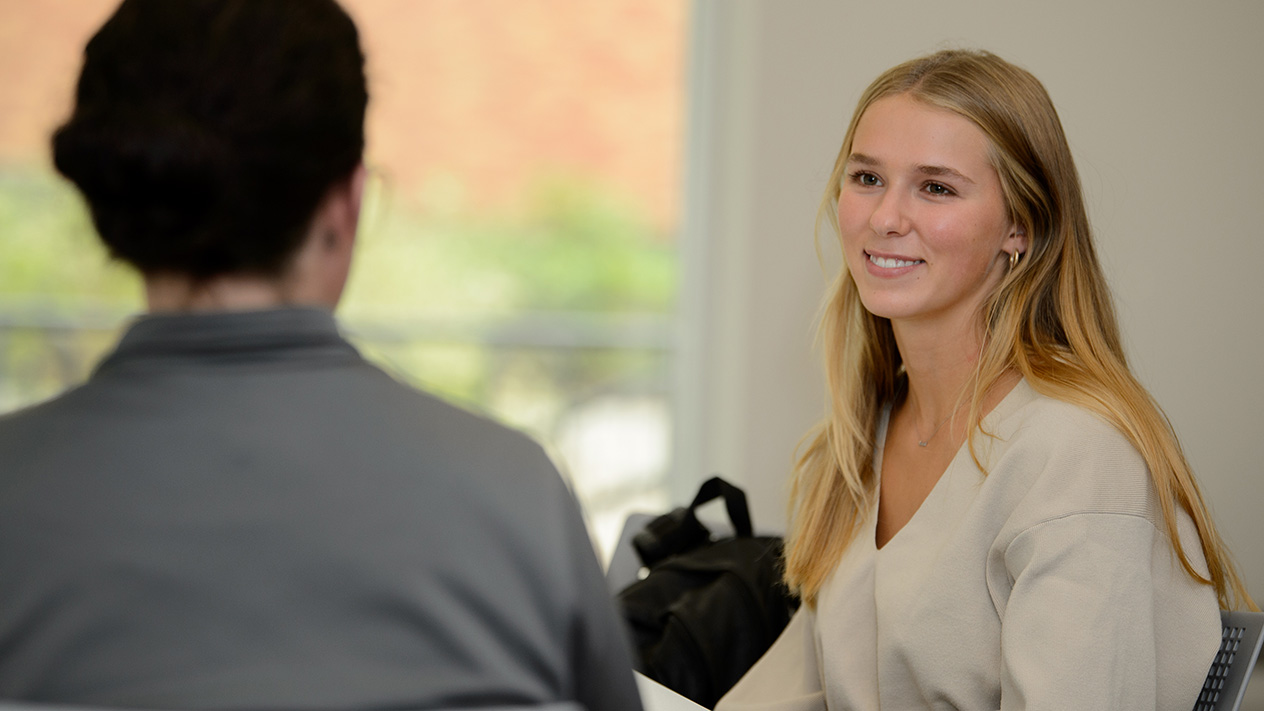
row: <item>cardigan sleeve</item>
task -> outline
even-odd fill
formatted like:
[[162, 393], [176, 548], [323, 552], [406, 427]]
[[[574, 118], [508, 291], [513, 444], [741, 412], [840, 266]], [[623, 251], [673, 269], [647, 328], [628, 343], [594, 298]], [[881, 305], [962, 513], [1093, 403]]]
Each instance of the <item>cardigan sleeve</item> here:
[[773, 645], [717, 704], [716, 711], [825, 711], [826, 707], [817, 658], [814, 611], [803, 605], [796, 613]]
[[[1013, 585], [1001, 614], [1001, 707], [1003, 711], [1054, 709], [1191, 709], [1216, 649], [1218, 625], [1210, 620], [1218, 615], [1214, 592], [1188, 577], [1176, 559], [1165, 535], [1144, 516], [1116, 513], [1077, 513], [1038, 523], [1014, 538], [1004, 552], [1004, 565]], [[1159, 678], [1159, 668], [1170, 670], [1173, 655], [1184, 655], [1177, 678]]]

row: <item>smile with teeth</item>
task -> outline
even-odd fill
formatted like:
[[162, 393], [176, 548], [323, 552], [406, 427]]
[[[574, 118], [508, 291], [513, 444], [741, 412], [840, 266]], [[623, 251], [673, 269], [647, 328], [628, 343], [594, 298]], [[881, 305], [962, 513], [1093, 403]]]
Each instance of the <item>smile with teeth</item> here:
[[893, 258], [880, 257], [872, 254], [867, 254], [869, 261], [879, 267], [884, 268], [894, 268], [911, 266], [922, 263], [925, 260], [904, 260]]

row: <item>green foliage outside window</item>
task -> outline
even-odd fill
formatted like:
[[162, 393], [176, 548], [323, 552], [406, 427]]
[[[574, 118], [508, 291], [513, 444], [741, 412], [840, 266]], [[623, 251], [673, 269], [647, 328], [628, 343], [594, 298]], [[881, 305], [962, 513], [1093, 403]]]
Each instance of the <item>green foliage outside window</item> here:
[[[611, 192], [579, 179], [543, 180], [518, 209], [481, 210], [423, 194], [420, 208], [391, 196], [389, 190], [372, 189], [366, 201], [357, 260], [340, 314], [354, 341], [399, 376], [527, 426], [543, 426], [576, 399], [616, 381], [663, 380], [665, 333], [675, 296], [676, 262], [673, 245]], [[113, 341], [124, 319], [142, 308], [140, 281], [128, 268], [111, 262], [95, 237], [82, 201], [68, 184], [42, 171], [7, 171], [0, 178], [0, 411], [50, 395], [81, 378]]]

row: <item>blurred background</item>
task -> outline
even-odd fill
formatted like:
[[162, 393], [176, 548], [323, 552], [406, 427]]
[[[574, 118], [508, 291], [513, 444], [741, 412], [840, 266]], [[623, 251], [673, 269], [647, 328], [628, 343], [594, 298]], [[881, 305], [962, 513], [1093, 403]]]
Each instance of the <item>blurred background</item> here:
[[[688, 3], [684, 0], [343, 0], [361, 30], [370, 84], [367, 161], [371, 171], [359, 251], [340, 314], [347, 333], [365, 354], [399, 378], [533, 434], [548, 445], [573, 480], [600, 541], [607, 546], [629, 508], [660, 509], [668, 504], [663, 482], [671, 460], [674, 323], [679, 269], [677, 251]], [[0, 9], [0, 204], [0, 413], [48, 397], [81, 380], [141, 305], [139, 278], [107, 260], [77, 195], [50, 167], [48, 135], [68, 113], [84, 44], [118, 0], [5, 0]]]

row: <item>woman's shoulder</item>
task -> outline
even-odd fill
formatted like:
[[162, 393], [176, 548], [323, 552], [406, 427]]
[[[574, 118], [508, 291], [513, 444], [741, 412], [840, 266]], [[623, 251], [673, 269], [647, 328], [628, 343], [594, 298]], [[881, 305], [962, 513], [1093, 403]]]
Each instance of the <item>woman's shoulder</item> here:
[[1023, 379], [996, 409], [992, 423], [985, 420], [985, 429], [1007, 445], [1054, 456], [1078, 453], [1087, 456], [1108, 455], [1115, 456], [1133, 454], [1140, 460], [1140, 455], [1125, 434], [1102, 414], [1076, 403], [1043, 394]]
[[1149, 470], [1141, 454], [1125, 434], [1103, 416], [1078, 404], [1043, 395], [1024, 380], [1016, 388], [1017, 400], [990, 429], [987, 460], [990, 479], [996, 484], [1015, 489], [1032, 510], [1028, 512], [1036, 518], [1071, 515], [1078, 513], [1111, 513], [1143, 516], [1156, 522], [1156, 497]]

